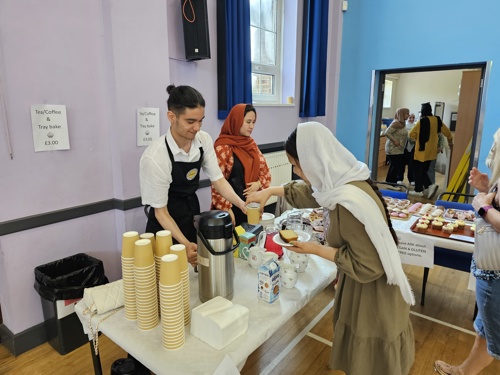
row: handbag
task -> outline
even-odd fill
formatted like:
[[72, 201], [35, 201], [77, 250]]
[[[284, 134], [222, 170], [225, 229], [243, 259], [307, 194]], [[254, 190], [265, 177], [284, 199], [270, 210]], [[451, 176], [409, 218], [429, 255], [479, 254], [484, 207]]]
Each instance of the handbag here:
[[476, 221], [475, 242], [474, 249], [474, 258], [476, 265], [479, 269], [495, 271], [500, 270], [500, 233], [495, 230], [487, 221], [481, 218], [477, 218]]
[[[99, 324], [120, 310], [124, 305], [123, 280], [121, 279], [114, 282], [90, 288], [85, 288], [84, 291], [83, 299], [87, 306], [87, 308], [83, 310], [83, 315], [89, 315], [89, 322], [88, 327], [91, 333], [95, 354], [98, 355], [98, 340]], [[101, 318], [97, 324], [95, 330], [92, 325], [92, 317], [98, 314], [103, 314], [109, 312], [110, 313]]]
[[441, 152], [438, 152], [436, 160], [435, 169], [435, 171], [441, 174], [445, 174], [448, 164], [448, 160], [445, 151]]
[[86, 304], [92, 313], [102, 314], [115, 309], [124, 305], [123, 286], [123, 280], [121, 279], [110, 283], [90, 288], [85, 288], [84, 291], [83, 298]]

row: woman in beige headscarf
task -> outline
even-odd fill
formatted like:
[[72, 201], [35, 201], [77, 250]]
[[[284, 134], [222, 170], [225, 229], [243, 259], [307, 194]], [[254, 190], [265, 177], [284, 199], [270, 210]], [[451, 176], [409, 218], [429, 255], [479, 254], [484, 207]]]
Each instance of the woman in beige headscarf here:
[[390, 126], [386, 130], [385, 134], [387, 138], [385, 147], [385, 151], [390, 163], [389, 169], [386, 178], [386, 182], [395, 183], [401, 183], [401, 179], [404, 174], [405, 164], [405, 157], [404, 153], [408, 135], [405, 122], [408, 118], [410, 113], [408, 108], [398, 108], [394, 116], [394, 119]]

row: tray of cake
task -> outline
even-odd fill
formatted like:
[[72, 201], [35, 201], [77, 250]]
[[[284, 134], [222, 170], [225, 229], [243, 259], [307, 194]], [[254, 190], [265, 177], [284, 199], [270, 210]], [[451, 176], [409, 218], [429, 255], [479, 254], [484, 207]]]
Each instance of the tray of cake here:
[[[471, 238], [474, 238], [475, 228], [475, 224], [470, 225], [463, 220], [457, 220], [453, 221], [447, 220], [442, 216], [434, 217], [428, 214], [416, 220], [411, 227], [412, 232], [417, 233], [440, 237], [447, 238], [455, 234]], [[464, 239], [465, 242], [471, 242], [470, 240]], [[460, 238], [452, 238], [454, 239], [461, 240]]]
[[476, 218], [476, 213], [472, 210], [467, 210], [451, 209], [447, 209], [442, 216], [448, 219], [458, 219], [467, 221], [471, 222], [475, 222]]
[[408, 199], [400, 199], [384, 196], [384, 201], [386, 202], [387, 208], [392, 219], [404, 220], [408, 220], [412, 215], [408, 210], [411, 203]]

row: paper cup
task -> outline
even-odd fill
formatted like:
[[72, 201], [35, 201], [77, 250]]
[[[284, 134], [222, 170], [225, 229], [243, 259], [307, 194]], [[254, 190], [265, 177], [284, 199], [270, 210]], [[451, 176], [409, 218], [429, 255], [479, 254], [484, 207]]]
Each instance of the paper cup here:
[[174, 254], [168, 254], [161, 257], [160, 276], [160, 284], [165, 285], [173, 285], [177, 284], [181, 282], [180, 267], [179, 257]]
[[140, 239], [135, 242], [134, 255], [134, 267], [146, 267], [154, 265], [154, 257], [151, 242], [149, 239]]
[[147, 232], [147, 233], [140, 234], [140, 239], [149, 239], [151, 242], [152, 248], [154, 254], [156, 251], [156, 244], [155, 235], [156, 234]]
[[186, 269], [188, 269], [188, 265], [187, 254], [185, 245], [179, 244], [175, 244], [177, 245], [172, 245], [170, 248], [170, 253], [173, 254], [177, 255], [179, 260], [180, 266], [180, 270], [182, 271]]
[[163, 231], [158, 231], [156, 234], [156, 241], [155, 256], [156, 256], [160, 257], [164, 255], [169, 254], [170, 250], [170, 248], [172, 245], [172, 236], [170, 231], [166, 230], [161, 230]]
[[122, 257], [125, 258], [133, 258], [134, 254], [135, 242], [140, 239], [139, 237], [139, 233], [135, 231], [129, 231], [122, 234]]
[[247, 220], [248, 224], [253, 224], [251, 225], [259, 224], [260, 218], [260, 206], [259, 204], [254, 202], [255, 203], [250, 203], [246, 206], [247, 210]]

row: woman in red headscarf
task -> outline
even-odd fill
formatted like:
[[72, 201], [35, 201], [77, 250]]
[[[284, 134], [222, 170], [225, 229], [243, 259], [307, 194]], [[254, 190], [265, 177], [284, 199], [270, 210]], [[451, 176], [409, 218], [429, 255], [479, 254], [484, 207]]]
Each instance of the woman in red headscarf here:
[[[244, 200], [248, 194], [270, 186], [271, 178], [270, 172], [265, 159], [251, 135], [256, 121], [256, 109], [250, 104], [237, 104], [231, 110], [222, 127], [221, 132], [214, 145], [219, 165], [223, 174], [238, 195]], [[220, 195], [212, 186], [212, 209], [229, 211], [235, 219], [236, 226], [247, 221], [246, 215], [242, 213], [240, 209], [234, 206]]]

